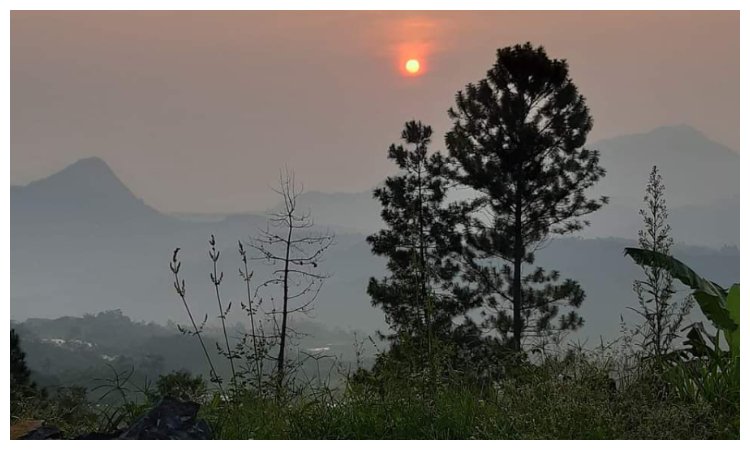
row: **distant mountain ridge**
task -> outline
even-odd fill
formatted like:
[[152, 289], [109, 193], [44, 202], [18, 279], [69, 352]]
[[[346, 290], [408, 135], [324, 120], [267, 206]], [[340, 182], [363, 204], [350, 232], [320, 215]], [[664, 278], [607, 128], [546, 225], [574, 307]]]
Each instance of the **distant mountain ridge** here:
[[[300, 195], [298, 202], [300, 208], [314, 212], [316, 217], [322, 218], [316, 221], [321, 224], [337, 226], [348, 230], [369, 233], [381, 229], [384, 224], [380, 216], [380, 204], [373, 196], [372, 191], [356, 192], [349, 193], [343, 192], [328, 193], [316, 191], [309, 191]], [[274, 208], [279, 208], [279, 204]]]
[[[601, 165], [609, 172], [592, 190], [592, 195], [608, 195], [611, 203], [597, 212], [586, 217], [593, 225], [579, 234], [584, 237], [610, 237], [635, 238], [642, 223], [638, 211], [643, 205], [644, 191], [652, 165], [658, 165], [666, 187], [666, 196], [676, 240], [688, 243], [718, 247], [725, 245], [739, 245], [740, 157], [730, 149], [710, 140], [697, 130], [686, 125], [660, 127], [644, 133], [621, 136], [592, 143], [587, 147], [601, 151]], [[350, 193], [328, 193], [314, 192], [304, 193], [299, 200], [300, 205], [317, 213], [331, 223], [368, 234], [381, 228], [380, 206], [370, 191]]]
[[[596, 195], [608, 195], [615, 206], [638, 210], [642, 205], [643, 192], [652, 165], [659, 166], [666, 186], [669, 209], [710, 207], [713, 202], [727, 203], [738, 202], [740, 193], [740, 176], [739, 155], [728, 148], [710, 140], [697, 130], [686, 125], [659, 127], [648, 132], [621, 136], [592, 143], [589, 147], [600, 151], [602, 165], [608, 173], [591, 192]], [[87, 220], [122, 220], [138, 216], [167, 217], [138, 198], [121, 182], [104, 161], [96, 157], [81, 159], [53, 175], [22, 186], [11, 186], [11, 212], [41, 211], [62, 220], [68, 218], [79, 218], [88, 212], [97, 212], [96, 217], [87, 217]], [[312, 210], [318, 223], [369, 233], [381, 228], [380, 207], [371, 190], [363, 192], [339, 192], [329, 193], [313, 191], [303, 193], [299, 201], [300, 207]], [[77, 203], [77, 208], [71, 208], [71, 202]]]
[[594, 190], [627, 205], [640, 207], [651, 167], [657, 164], [663, 177], [669, 206], [675, 208], [687, 205], [705, 205], [713, 201], [740, 196], [740, 156], [727, 147], [710, 140], [696, 129], [685, 125], [656, 128], [648, 132], [621, 136], [593, 143], [590, 147], [601, 152], [601, 165], [607, 170], [607, 174], [598, 184]]

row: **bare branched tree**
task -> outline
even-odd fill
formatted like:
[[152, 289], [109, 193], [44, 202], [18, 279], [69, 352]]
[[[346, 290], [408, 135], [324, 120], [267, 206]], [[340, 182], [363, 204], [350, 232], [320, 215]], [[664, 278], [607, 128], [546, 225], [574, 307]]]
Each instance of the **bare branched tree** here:
[[287, 340], [294, 331], [289, 326], [289, 316], [298, 313], [310, 313], [324, 281], [329, 275], [317, 269], [325, 252], [333, 243], [334, 236], [329, 232], [316, 233], [312, 230], [313, 224], [309, 212], [301, 212], [297, 202], [303, 191], [303, 186], [296, 184], [294, 174], [287, 170], [279, 175], [279, 187], [273, 190], [284, 200], [280, 210], [272, 213], [265, 230], [260, 230], [258, 236], [248, 244], [259, 253], [251, 259], [263, 261], [273, 266], [270, 278], [260, 283], [256, 289], [256, 295], [262, 290], [281, 287], [281, 300], [280, 311], [274, 305], [271, 312], [278, 336], [278, 348], [276, 381], [278, 390], [283, 386], [285, 376]]

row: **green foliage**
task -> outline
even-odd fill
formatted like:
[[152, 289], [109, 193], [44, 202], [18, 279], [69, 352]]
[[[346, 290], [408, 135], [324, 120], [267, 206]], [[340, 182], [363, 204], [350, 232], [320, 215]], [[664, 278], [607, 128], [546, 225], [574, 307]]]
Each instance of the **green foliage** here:
[[[244, 397], [240, 407], [233, 411], [217, 402], [206, 405], [201, 413], [218, 433], [220, 439], [683, 439], [736, 438], [739, 434], [739, 421], [734, 425], [725, 410], [716, 410], [705, 404], [685, 402], [677, 398], [662, 395], [647, 372], [624, 378], [616, 386], [611, 374], [618, 373], [611, 361], [574, 352], [570, 354], [550, 358], [537, 365], [527, 364], [519, 366], [514, 374], [491, 385], [479, 386], [458, 375], [426, 392], [413, 386], [413, 380], [390, 378], [376, 389], [378, 375], [358, 375], [360, 379], [351, 381], [344, 395], [323, 400], [307, 397], [297, 397], [284, 404], [253, 396]], [[238, 415], [239, 427], [224, 426], [230, 413]]]
[[733, 356], [739, 358], [740, 352], [740, 284], [734, 284], [730, 289], [727, 295], [727, 308], [730, 319], [738, 325], [735, 330], [725, 330], [726, 339], [730, 350]]
[[693, 402], [706, 403], [723, 410], [734, 410], [739, 414], [740, 370], [739, 358], [728, 358], [714, 352], [709, 352], [705, 357], [688, 359], [675, 364], [665, 373], [665, 377], [675, 389], [676, 394], [685, 401]]
[[[719, 411], [727, 411], [728, 420], [724, 425], [730, 430], [739, 429], [740, 371], [739, 324], [739, 284], [733, 285], [728, 292], [717, 284], [703, 278], [682, 262], [665, 254], [641, 249], [627, 248], [625, 253], [630, 256], [639, 264], [663, 268], [694, 290], [693, 294], [705, 315], [719, 331], [715, 336], [708, 335], [701, 323], [692, 326], [687, 336], [688, 352], [682, 353], [682, 358], [675, 361], [663, 375], [673, 388], [677, 397], [688, 402], [709, 405]], [[720, 337], [722, 333], [730, 351], [722, 351]]]
[[14, 329], [11, 329], [10, 336], [10, 374], [11, 388], [16, 387], [20, 387], [30, 385], [30, 372], [25, 363], [25, 355], [20, 346], [20, 338]]
[[104, 421], [104, 416], [88, 401], [86, 391], [83, 387], [70, 386], [56, 389], [46, 396], [40, 396], [26, 397], [17, 404], [15, 412], [11, 415], [11, 423], [28, 419], [39, 419], [56, 426], [66, 435], [76, 435], [100, 430]]
[[191, 401], [200, 402], [204, 400], [207, 395], [207, 386], [201, 375], [192, 376], [188, 371], [176, 371], [159, 377], [156, 384], [158, 397], [169, 397], [185, 401]]
[[10, 338], [10, 403], [11, 423], [21, 419], [33, 418], [37, 410], [45, 407], [48, 403], [48, 392], [45, 388], [40, 389], [32, 379], [32, 372], [28, 367], [26, 361], [26, 355], [21, 346], [21, 340], [19, 334], [13, 329], [11, 329]]
[[23, 403], [29, 399], [41, 395], [36, 386], [31, 380], [31, 372], [28, 368], [25, 359], [26, 355], [21, 348], [20, 343], [20, 338], [14, 329], [11, 329], [10, 338], [10, 386], [11, 416], [15, 416], [19, 413]]
[[693, 295], [705, 316], [711, 321], [716, 328], [723, 331], [728, 344], [736, 342], [735, 354], [739, 355], [739, 340], [734, 340], [732, 333], [739, 330], [739, 321], [735, 322], [734, 317], [739, 320], [739, 284], [736, 285], [736, 296], [732, 298], [731, 312], [727, 300], [728, 292], [719, 285], [700, 276], [684, 263], [668, 255], [650, 250], [634, 248], [625, 248], [625, 254], [629, 256], [639, 265], [659, 267], [669, 271], [673, 277], [678, 279], [693, 290]]
[[[626, 370], [618, 369], [617, 357], [572, 351], [548, 357], [536, 364], [519, 362], [507, 376], [490, 384], [479, 384], [457, 372], [447, 374], [440, 383], [417, 385], [418, 380], [361, 371], [351, 378], [345, 391], [338, 395], [325, 391], [298, 392], [282, 402], [251, 390], [240, 391], [231, 403], [216, 395], [203, 397], [200, 415], [208, 421], [217, 439], [692, 439], [737, 438], [739, 434], [739, 408], [693, 399], [677, 391], [664, 393], [647, 365]], [[75, 388], [58, 391], [47, 400], [28, 405], [22, 418], [42, 418], [58, 426], [69, 436], [95, 431], [109, 431], [130, 423], [150, 406], [149, 402], [130, 402], [115, 408], [101, 409], [88, 402], [84, 390]], [[713, 383], [712, 374], [702, 374], [709, 384], [692, 386], [728, 400], [721, 383]], [[174, 385], [172, 381], [189, 379], [192, 386], [195, 378], [180, 375], [164, 385]]]

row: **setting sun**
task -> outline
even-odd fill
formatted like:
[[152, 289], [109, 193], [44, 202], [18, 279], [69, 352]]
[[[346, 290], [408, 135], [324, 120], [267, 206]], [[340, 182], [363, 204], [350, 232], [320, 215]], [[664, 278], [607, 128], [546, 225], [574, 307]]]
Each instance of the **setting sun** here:
[[405, 64], [405, 68], [407, 72], [411, 74], [415, 74], [419, 73], [420, 69], [420, 62], [416, 59], [409, 59]]

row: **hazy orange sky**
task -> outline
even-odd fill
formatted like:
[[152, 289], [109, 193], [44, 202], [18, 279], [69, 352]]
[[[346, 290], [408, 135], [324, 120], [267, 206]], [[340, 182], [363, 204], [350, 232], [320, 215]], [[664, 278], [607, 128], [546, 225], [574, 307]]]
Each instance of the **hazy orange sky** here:
[[[587, 99], [595, 122], [590, 141], [675, 124], [690, 124], [713, 139], [739, 152], [739, 12], [151, 12], [12, 12], [11, 17], [11, 183], [22, 184], [47, 175], [85, 156], [102, 156], [133, 191], [151, 205], [165, 211], [227, 212], [260, 209], [276, 201], [269, 187], [286, 163], [310, 191], [360, 191], [369, 189], [394, 170], [385, 157], [388, 145], [398, 139], [403, 123], [413, 118], [432, 124], [436, 131], [435, 148], [442, 148], [442, 137], [449, 125], [446, 112], [459, 88], [482, 77], [493, 63], [496, 48], [527, 41], [545, 46], [550, 56], [569, 60], [572, 78]], [[403, 76], [403, 62], [417, 56], [424, 71], [419, 77]]]

